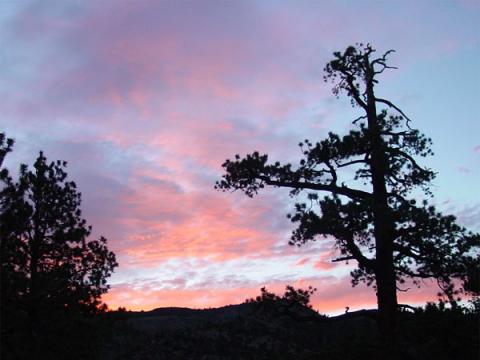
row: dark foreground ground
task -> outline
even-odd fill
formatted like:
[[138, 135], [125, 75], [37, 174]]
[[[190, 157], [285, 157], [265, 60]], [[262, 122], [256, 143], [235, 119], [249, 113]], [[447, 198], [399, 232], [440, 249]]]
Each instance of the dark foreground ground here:
[[[89, 319], [57, 319], [53, 325], [46, 321], [44, 331], [35, 334], [35, 345], [21, 331], [2, 339], [2, 359], [123, 359], [127, 360], [144, 359], [317, 359], [381, 359], [375, 321], [376, 312], [367, 310], [328, 318], [306, 308], [285, 308], [282, 304], [263, 306], [252, 302], [215, 309], [195, 310], [183, 308], [164, 308], [146, 312], [111, 312]], [[401, 312], [400, 317], [397, 349], [398, 359], [463, 359], [480, 359], [479, 346], [479, 314], [473, 311], [442, 309], [433, 305], [415, 312]]]

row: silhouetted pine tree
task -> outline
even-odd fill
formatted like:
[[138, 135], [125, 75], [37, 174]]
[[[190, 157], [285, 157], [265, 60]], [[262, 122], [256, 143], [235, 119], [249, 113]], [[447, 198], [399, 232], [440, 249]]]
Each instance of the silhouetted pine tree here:
[[[106, 280], [117, 265], [114, 253], [107, 248], [107, 240], [102, 237], [98, 240], [88, 239], [92, 229], [81, 216], [81, 194], [77, 191], [75, 183], [67, 180], [66, 162], [58, 161], [49, 163], [41, 151], [31, 171], [27, 165], [21, 165], [17, 182], [4, 169], [0, 194], [0, 259], [2, 342], [15, 330], [11, 327], [24, 325], [28, 330], [30, 342], [35, 342], [52, 322], [66, 315], [78, 316], [99, 312], [100, 296], [109, 289]], [[12, 142], [7, 143], [11, 149]]]
[[[334, 83], [333, 93], [338, 97], [342, 92], [349, 97], [353, 106], [360, 109], [362, 115], [353, 121], [356, 128], [343, 137], [330, 132], [324, 140], [314, 143], [307, 140], [299, 144], [303, 155], [298, 166], [268, 162], [268, 156], [254, 152], [242, 158], [237, 154], [234, 160], [226, 160], [223, 165], [226, 173], [215, 187], [221, 190], [241, 190], [251, 197], [266, 186], [290, 188], [292, 197], [308, 191], [295, 206], [295, 213], [289, 216], [297, 226], [289, 243], [299, 245], [318, 239], [319, 235], [334, 237], [341, 256], [333, 261], [355, 260], [359, 267], [351, 273], [353, 286], [362, 281], [376, 288], [379, 316], [379, 329], [388, 343], [393, 337], [396, 322], [397, 302], [397, 286], [409, 278], [419, 285], [421, 279], [430, 278], [436, 279], [441, 289], [453, 304], [456, 296], [465, 289], [455, 287], [454, 278], [471, 288], [471, 274], [479, 265], [480, 235], [471, 233], [456, 223], [455, 217], [442, 215], [428, 202], [431, 195], [429, 185], [436, 175], [433, 171], [421, 166], [415, 158], [431, 155], [431, 140], [412, 128], [410, 119], [391, 101], [378, 97], [375, 92], [379, 74], [394, 67], [387, 65], [387, 58], [393, 49], [378, 57], [374, 56], [375, 50], [369, 45], [358, 44], [347, 48], [343, 53], [337, 52], [325, 68], [325, 80]], [[355, 180], [342, 180], [350, 177], [353, 171]], [[323, 198], [320, 193], [328, 193]]]

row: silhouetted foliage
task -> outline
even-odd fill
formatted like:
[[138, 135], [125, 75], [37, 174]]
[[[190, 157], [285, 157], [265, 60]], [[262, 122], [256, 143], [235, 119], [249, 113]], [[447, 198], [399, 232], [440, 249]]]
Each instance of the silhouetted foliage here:
[[[14, 180], [5, 169], [0, 194], [0, 261], [2, 356], [6, 356], [14, 345], [25, 340], [24, 352], [36, 351], [40, 348], [51, 353], [47, 358], [55, 358], [53, 354], [59, 346], [51, 348], [44, 345], [51, 340], [58, 343], [60, 339], [67, 340], [66, 334], [78, 335], [87, 320], [84, 316], [105, 310], [105, 305], [101, 306], [100, 297], [109, 289], [106, 280], [117, 265], [115, 256], [107, 247], [107, 240], [101, 236], [98, 240], [88, 239], [92, 229], [81, 216], [81, 194], [77, 191], [75, 182], [68, 181], [65, 161], [48, 162], [41, 151], [32, 168], [21, 164], [18, 180]], [[28, 357], [21, 355], [17, 354], [17, 358]]]
[[[474, 274], [480, 263], [478, 252], [480, 245], [480, 235], [471, 233], [456, 223], [455, 217], [441, 214], [428, 202], [431, 195], [429, 185], [436, 175], [433, 171], [420, 165], [415, 158], [432, 155], [430, 139], [411, 127], [411, 120], [391, 101], [378, 97], [374, 91], [380, 74], [393, 67], [387, 65], [387, 58], [393, 49], [378, 57], [374, 56], [375, 50], [369, 45], [358, 44], [347, 48], [344, 52], [334, 52], [334, 59], [325, 66], [325, 81], [333, 82], [333, 93], [337, 96], [343, 93], [349, 97], [353, 106], [362, 112], [353, 122], [355, 129], [343, 136], [331, 133], [323, 140], [314, 143], [307, 140], [299, 144], [303, 157], [297, 166], [277, 162], [269, 163], [268, 156], [254, 152], [242, 158], [237, 154], [234, 160], [226, 160], [223, 164], [226, 173], [215, 187], [223, 191], [240, 190], [250, 197], [266, 186], [291, 188], [291, 196], [300, 196], [293, 214], [288, 216], [297, 225], [289, 244], [300, 246], [323, 237], [333, 236], [340, 255], [335, 261], [355, 260], [359, 267], [351, 273], [353, 286], [363, 282], [376, 288], [379, 313], [379, 325], [386, 338], [392, 338], [397, 309], [397, 286], [409, 279], [419, 286], [425, 278], [435, 278], [443, 292], [454, 305], [456, 296], [475, 289]], [[321, 198], [320, 192], [329, 194]], [[354, 179], [350, 180], [353, 171]]]
[[276, 317], [283, 316], [287, 316], [299, 321], [306, 321], [315, 320], [320, 316], [316, 311], [312, 310], [312, 306], [310, 303], [310, 297], [315, 293], [317, 289], [310, 286], [307, 289], [295, 288], [289, 285], [286, 289], [285, 293], [281, 296], [274, 293], [270, 292], [264, 287], [261, 288], [261, 294], [254, 298], [246, 299], [245, 303], [255, 305], [255, 308], [257, 316]]
[[9, 138], [8, 139], [4, 133], [0, 133], [0, 170], [3, 163], [3, 161], [7, 153], [11, 151], [14, 143], [13, 139]]
[[274, 293], [269, 292], [265, 287], [261, 287], [261, 294], [255, 298], [251, 298], [246, 300], [247, 303], [274, 303], [280, 301], [285, 302], [288, 304], [294, 304], [308, 308], [312, 308], [310, 301], [310, 297], [315, 293], [317, 289], [310, 286], [306, 289], [302, 289], [300, 288], [296, 289], [292, 286], [288, 285], [285, 292], [282, 296], [279, 296]]

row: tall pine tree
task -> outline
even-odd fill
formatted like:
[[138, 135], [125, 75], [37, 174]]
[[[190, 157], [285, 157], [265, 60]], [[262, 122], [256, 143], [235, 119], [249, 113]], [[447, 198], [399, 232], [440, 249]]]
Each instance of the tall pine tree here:
[[[354, 120], [355, 129], [343, 136], [331, 133], [323, 140], [314, 143], [306, 140], [299, 144], [303, 155], [297, 167], [291, 164], [269, 163], [268, 156], [254, 152], [242, 158], [237, 154], [234, 160], [226, 160], [223, 165], [226, 172], [215, 188], [222, 190], [241, 190], [251, 197], [266, 186], [290, 188], [292, 197], [307, 191], [308, 207], [305, 201], [296, 203], [294, 213], [288, 216], [297, 226], [289, 243], [299, 245], [319, 238], [333, 236], [340, 254], [334, 261], [354, 260], [359, 266], [351, 273], [353, 285], [363, 282], [375, 286], [379, 313], [379, 331], [388, 342], [393, 338], [396, 321], [398, 286], [409, 279], [418, 285], [422, 279], [435, 278], [442, 291], [453, 304], [460, 292], [473, 290], [472, 277], [479, 265], [480, 235], [471, 233], [456, 223], [455, 217], [442, 215], [430, 203], [431, 193], [429, 187], [436, 174], [417, 162], [417, 158], [432, 155], [430, 139], [411, 127], [411, 120], [392, 101], [376, 96], [377, 77], [391, 67], [386, 62], [393, 49], [378, 57], [370, 45], [349, 46], [344, 52], [334, 52], [334, 59], [325, 66], [325, 81], [333, 83], [333, 92], [337, 97], [344, 93], [351, 101], [352, 105], [361, 111], [361, 116]], [[354, 180], [345, 180], [347, 171], [355, 174]]]

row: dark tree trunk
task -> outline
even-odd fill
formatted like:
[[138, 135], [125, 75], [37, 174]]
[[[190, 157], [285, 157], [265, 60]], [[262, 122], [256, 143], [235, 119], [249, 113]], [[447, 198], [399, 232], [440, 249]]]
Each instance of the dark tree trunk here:
[[396, 324], [397, 301], [396, 286], [396, 279], [393, 262], [393, 235], [394, 225], [390, 213], [390, 209], [388, 205], [388, 196], [386, 187], [387, 163], [381, 132], [378, 123], [376, 108], [375, 97], [373, 89], [373, 69], [367, 67], [367, 79], [366, 83], [367, 89], [367, 111], [368, 126], [370, 134], [371, 152], [371, 161], [370, 165], [372, 174], [373, 198], [374, 231], [376, 250], [376, 259], [375, 270], [377, 293], [377, 300], [379, 315], [379, 320], [378, 322], [380, 335], [388, 350], [394, 341], [394, 335]]

